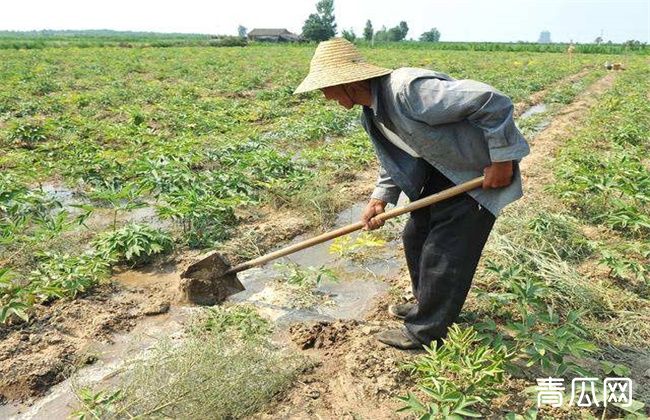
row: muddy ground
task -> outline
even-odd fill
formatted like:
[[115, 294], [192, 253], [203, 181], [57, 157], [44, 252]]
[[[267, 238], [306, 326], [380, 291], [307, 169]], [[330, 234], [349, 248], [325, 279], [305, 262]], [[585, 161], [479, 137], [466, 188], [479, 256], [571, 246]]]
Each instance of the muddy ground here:
[[[110, 343], [114, 333], [131, 330], [143, 317], [158, 315], [167, 312], [171, 305], [183, 305], [178, 287], [180, 274], [187, 265], [201, 257], [199, 253], [190, 251], [170, 256], [154, 265], [141, 270], [116, 270], [109, 282], [100, 285], [73, 300], [64, 299], [37, 306], [29, 322], [10, 327], [0, 326], [0, 405], [9, 402], [26, 402], [43, 395], [54, 385], [62, 381], [79, 367], [95, 361], [89, 350], [97, 343]], [[233, 253], [255, 245], [254, 253], [260, 254], [272, 249], [293, 238], [314, 228], [313, 223], [297, 211], [267, 207], [251, 212], [242, 211], [238, 216], [241, 222], [229, 241], [223, 247], [223, 251], [234, 264], [243, 261]], [[368, 196], [371, 190], [375, 175], [374, 169], [357, 174], [338, 186], [342, 194], [352, 200], [359, 200]]]

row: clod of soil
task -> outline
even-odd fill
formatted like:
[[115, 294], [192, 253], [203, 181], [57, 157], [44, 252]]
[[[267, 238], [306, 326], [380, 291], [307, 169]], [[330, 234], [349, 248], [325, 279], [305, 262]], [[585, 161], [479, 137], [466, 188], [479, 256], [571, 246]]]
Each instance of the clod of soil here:
[[165, 300], [154, 300], [146, 303], [141, 306], [141, 311], [142, 315], [147, 316], [151, 316], [156, 315], [163, 314], [168, 312], [170, 308], [170, 302]]
[[335, 347], [345, 341], [348, 337], [350, 332], [360, 324], [355, 320], [338, 320], [333, 322], [327, 321], [322, 321], [308, 324], [304, 323], [292, 325], [289, 330], [291, 336], [291, 340], [299, 346], [303, 350], [311, 348], [322, 349]]
[[218, 253], [213, 253], [191, 265], [181, 274], [180, 289], [187, 301], [201, 305], [212, 305], [222, 302], [229, 296], [244, 290], [244, 287], [234, 273], [229, 274], [225, 274], [230, 267], [228, 261]]

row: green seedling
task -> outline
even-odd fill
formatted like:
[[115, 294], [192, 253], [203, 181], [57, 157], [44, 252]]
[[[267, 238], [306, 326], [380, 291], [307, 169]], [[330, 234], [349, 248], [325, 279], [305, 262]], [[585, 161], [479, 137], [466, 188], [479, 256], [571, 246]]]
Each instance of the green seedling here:
[[168, 234], [162, 231], [146, 225], [136, 224], [129, 224], [118, 230], [101, 234], [94, 240], [93, 244], [99, 257], [106, 261], [128, 264], [132, 267], [145, 264], [151, 261], [154, 256], [170, 252], [173, 248], [173, 240]]

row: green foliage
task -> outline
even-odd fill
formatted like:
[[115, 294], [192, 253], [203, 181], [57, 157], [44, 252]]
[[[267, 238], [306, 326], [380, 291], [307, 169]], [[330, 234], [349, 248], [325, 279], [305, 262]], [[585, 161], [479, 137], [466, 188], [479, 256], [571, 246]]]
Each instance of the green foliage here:
[[353, 237], [351, 236], [344, 236], [334, 239], [329, 248], [329, 252], [337, 255], [342, 258], [358, 260], [362, 260], [366, 258], [365, 252], [372, 248], [382, 247], [386, 245], [386, 241], [373, 232], [364, 232]]
[[[552, 188], [554, 192], [579, 210], [579, 215], [589, 222], [604, 225], [628, 235], [643, 238], [650, 234], [650, 195], [650, 172], [643, 157], [648, 153], [647, 133], [650, 128], [650, 106], [643, 92], [648, 83], [643, 73], [620, 79], [614, 90], [606, 95], [593, 112], [587, 124], [563, 150], [555, 170], [558, 180]], [[595, 149], [596, 153], [584, 153], [584, 149]]]
[[375, 33], [375, 37], [376, 41], [383, 42], [396, 42], [401, 41], [405, 38], [407, 34], [409, 29], [407, 24], [405, 21], [401, 21], [398, 25], [387, 30], [385, 27]]
[[463, 329], [454, 324], [450, 329], [442, 347], [438, 348], [435, 342], [429, 347], [425, 347], [426, 354], [405, 365], [415, 376], [420, 387], [426, 398], [424, 402], [412, 394], [399, 398], [407, 404], [401, 411], [407, 410], [427, 419], [445, 419], [449, 418], [460, 419], [464, 417], [482, 417], [471, 406], [478, 404], [484, 404], [490, 399], [503, 393], [501, 386], [506, 363], [512, 355], [503, 347], [496, 349], [482, 343], [476, 331], [471, 327]]
[[75, 417], [79, 420], [106, 418], [110, 416], [114, 411], [115, 404], [119, 402], [123, 398], [123, 394], [121, 390], [116, 390], [112, 391], [102, 390], [96, 392], [88, 387], [84, 387], [76, 391], [78, 399], [82, 405], [82, 408], [72, 413], [71, 417]]
[[[207, 317], [206, 328], [199, 328], [205, 320], [202, 314], [190, 322], [190, 333], [182, 341], [161, 340], [151, 351], [150, 357], [132, 361], [125, 369], [129, 374], [123, 376], [115, 388], [86, 390], [77, 391], [83, 404], [77, 415], [91, 416], [98, 414], [105, 419], [126, 418], [244, 418], [256, 413], [276, 396], [288, 388], [306, 363], [303, 359], [276, 347], [272, 343], [264, 326], [257, 321], [245, 324], [256, 317], [247, 309], [241, 310], [234, 307], [226, 310], [215, 310], [216, 315]], [[238, 328], [236, 323], [240, 319], [245, 325], [239, 334], [232, 334], [231, 328]], [[252, 340], [244, 333], [251, 327], [258, 338]]]
[[79, 293], [87, 291], [108, 275], [110, 263], [91, 254], [85, 254], [78, 256], [45, 253], [39, 257], [39, 262], [36, 268], [23, 279], [14, 279], [7, 269], [0, 270], [0, 323], [11, 321], [14, 316], [24, 320], [28, 320], [28, 310], [35, 304], [68, 297], [73, 298]]
[[[570, 357], [580, 357], [597, 350], [597, 347], [585, 339], [588, 335], [578, 321], [582, 313], [577, 311], [569, 311], [563, 319], [552, 309], [551, 288], [531, 272], [529, 267], [522, 265], [503, 266], [488, 260], [487, 269], [496, 275], [503, 291], [479, 295], [483, 298], [490, 299], [495, 307], [514, 307], [514, 313], [507, 314], [511, 320], [506, 322], [505, 329], [509, 335], [503, 336], [498, 332], [494, 321], [483, 322], [477, 327], [488, 341], [498, 346], [505, 343], [516, 356], [516, 359], [527, 367], [538, 366], [544, 374], [562, 375], [568, 372], [581, 372], [579, 366], [570, 361]], [[521, 371], [517, 363], [510, 366], [513, 371]]]
[[421, 34], [419, 40], [425, 42], [439, 42], [441, 34], [437, 28], [432, 28], [432, 29]]
[[327, 303], [330, 296], [316, 289], [322, 284], [327, 281], [332, 282], [338, 282], [338, 278], [332, 270], [323, 266], [317, 267], [303, 267], [295, 263], [290, 262], [288, 263], [276, 263], [275, 266], [279, 271], [280, 276], [276, 280], [278, 289], [287, 294], [287, 302], [290, 307], [297, 308], [310, 308], [320, 304]]
[[236, 332], [239, 338], [246, 340], [251, 340], [266, 336], [271, 332], [272, 328], [268, 321], [260, 316], [256, 309], [252, 306], [240, 305], [233, 305], [233, 306], [209, 308], [202, 312], [194, 321], [191, 327], [192, 331], [199, 334], [207, 331], [216, 334], [232, 333]]
[[530, 220], [528, 226], [532, 234], [530, 239], [538, 243], [538, 248], [555, 253], [564, 260], [571, 261], [581, 261], [590, 256], [594, 250], [594, 245], [580, 232], [578, 222], [573, 218], [564, 214], [543, 213], [536, 216]]
[[93, 243], [99, 256], [104, 260], [127, 264], [131, 266], [136, 266], [145, 264], [151, 261], [155, 255], [164, 254], [170, 252], [173, 247], [173, 240], [169, 235], [162, 231], [146, 225], [131, 223], [117, 230], [103, 233], [96, 238]]
[[302, 34], [306, 39], [319, 42], [327, 40], [335, 36], [336, 32], [336, 26], [334, 14], [334, 0], [319, 0], [316, 6], [317, 10], [317, 14], [311, 14], [305, 22], [302, 29]]
[[372, 41], [374, 33], [374, 31], [372, 23], [370, 19], [368, 19], [365, 25], [363, 33], [363, 36], [366, 41]]
[[241, 38], [247, 38], [247, 32], [248, 34], [247, 28], [242, 25], [239, 25], [237, 30], [238, 32], [238, 36]]
[[314, 267], [303, 267], [295, 263], [276, 263], [275, 267], [281, 270], [282, 276], [282, 280], [288, 284], [300, 288], [312, 289], [319, 286], [325, 281], [331, 281], [336, 282], [338, 279], [335, 273], [330, 269], [324, 267], [326, 266]]
[[356, 38], [356, 36], [353, 29], [351, 28], [348, 30], [343, 30], [342, 33], [342, 37], [347, 40], [351, 42], [355, 42]]
[[29, 149], [33, 149], [38, 144], [47, 140], [47, 133], [43, 125], [39, 123], [25, 123], [23, 124], [16, 124], [9, 134], [9, 139], [13, 141], [17, 145]]

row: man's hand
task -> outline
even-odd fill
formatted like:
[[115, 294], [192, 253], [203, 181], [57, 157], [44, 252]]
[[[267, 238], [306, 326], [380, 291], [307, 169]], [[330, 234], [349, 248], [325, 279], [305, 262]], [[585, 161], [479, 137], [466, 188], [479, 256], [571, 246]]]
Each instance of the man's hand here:
[[513, 161], [507, 161], [505, 162], [493, 162], [492, 165], [484, 169], [484, 180], [482, 185], [483, 189], [498, 188], [507, 186], [512, 182], [513, 174]]
[[372, 198], [367, 205], [361, 216], [361, 220], [364, 224], [363, 230], [374, 230], [384, 225], [384, 221], [381, 221], [374, 219], [374, 216], [384, 212], [385, 207], [387, 203], [381, 200]]

